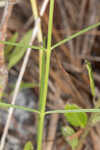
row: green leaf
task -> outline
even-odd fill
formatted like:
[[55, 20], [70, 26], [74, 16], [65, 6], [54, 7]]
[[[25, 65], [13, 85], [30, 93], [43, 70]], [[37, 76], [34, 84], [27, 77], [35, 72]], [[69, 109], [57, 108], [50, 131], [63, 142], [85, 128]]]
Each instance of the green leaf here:
[[77, 147], [78, 143], [78, 139], [79, 138], [75, 137], [71, 139], [70, 140], [70, 135], [71, 137], [74, 133], [75, 135], [75, 133], [74, 129], [68, 126], [63, 127], [61, 128], [62, 134], [64, 137], [65, 141], [69, 143], [69, 144], [72, 148], [73, 150]]
[[88, 71], [90, 83], [91, 92], [93, 97], [95, 97], [96, 93], [95, 95], [95, 85], [94, 81], [92, 68], [91, 63], [87, 60], [85, 60], [87, 69]]
[[[4, 52], [5, 50], [5, 56], [7, 60], [8, 56], [12, 50], [14, 46], [12, 45], [8, 45], [6, 46]], [[18, 37], [18, 33], [17, 32], [15, 33], [14, 34], [10, 39], [9, 41], [8, 39], [9, 42], [14, 43], [16, 42]]]
[[39, 114], [41, 112], [37, 111], [39, 110], [33, 109], [19, 105], [9, 104], [1, 102], [0, 103], [0, 107], [5, 108], [13, 108], [22, 110], [30, 112], [38, 113]]
[[[72, 125], [76, 127], [86, 128], [84, 127], [86, 127], [88, 118], [86, 113], [84, 112], [69, 112], [64, 114], [68, 122]], [[65, 110], [71, 110], [75, 109], [79, 109], [81, 108], [74, 104], [68, 104], [65, 106]]]
[[80, 30], [82, 31], [77, 32], [74, 34], [68, 37], [63, 40], [60, 41], [51, 47], [51, 49], [54, 49], [61, 45], [66, 43], [71, 40], [87, 32], [90, 30], [91, 30], [99, 26], [100, 26], [100, 22], [96, 23], [98, 24], [94, 24], [89, 26], [84, 29]]
[[[26, 51], [26, 47], [21, 47], [23, 48], [16, 47], [15, 49], [9, 57], [8, 69], [12, 68], [12, 67], [18, 63], [24, 55]], [[23, 38], [19, 43], [20, 44], [24, 44], [25, 46], [29, 44], [30, 39], [32, 35], [32, 30], [28, 32], [27, 32]]]
[[33, 147], [32, 142], [29, 141], [25, 144], [24, 149], [25, 150], [33, 150]]
[[[23, 89], [32, 88], [39, 87], [39, 84], [37, 83], [31, 82], [33, 83], [27, 82], [21, 82], [20, 89], [20, 90]], [[13, 88], [14, 89], [16, 85], [14, 84], [12, 84], [11, 83], [10, 88]]]
[[22, 82], [20, 86], [20, 89], [32, 88], [36, 87], [40, 86], [39, 85], [35, 83], [31, 83], [27, 82], [29, 83]]

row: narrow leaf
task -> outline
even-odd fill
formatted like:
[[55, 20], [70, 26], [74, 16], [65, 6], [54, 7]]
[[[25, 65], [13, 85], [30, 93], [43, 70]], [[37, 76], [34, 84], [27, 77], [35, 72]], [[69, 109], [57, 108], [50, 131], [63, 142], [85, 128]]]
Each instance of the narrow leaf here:
[[[17, 47], [16, 47], [12, 54], [11, 54], [9, 58], [9, 62], [8, 67], [9, 69], [18, 63], [24, 55], [26, 51], [26, 47], [21, 48]], [[32, 34], [32, 30], [28, 32], [27, 32], [23, 38], [19, 43], [20, 44], [28, 45]]]
[[88, 71], [90, 83], [91, 92], [93, 97], [95, 97], [95, 85], [93, 75], [92, 67], [90, 62], [86, 60], [85, 63], [86, 61], [86, 66]]
[[[6, 46], [4, 52], [5, 50], [5, 57], [8, 58], [8, 56], [12, 50], [14, 46], [12, 45], [8, 45]], [[16, 42], [18, 37], [18, 33], [16, 32], [10, 39], [8, 42], [15, 43]]]
[[22, 82], [20, 86], [20, 89], [32, 88], [40, 86], [38, 84], [34, 83], [28, 83]]

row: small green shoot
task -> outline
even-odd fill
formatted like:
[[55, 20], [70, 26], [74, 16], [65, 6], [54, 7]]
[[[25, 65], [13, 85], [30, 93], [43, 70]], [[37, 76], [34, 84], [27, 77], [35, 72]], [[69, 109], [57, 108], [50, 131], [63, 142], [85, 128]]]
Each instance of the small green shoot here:
[[[85, 60], [87, 69], [88, 71], [90, 83], [90, 87], [94, 102], [95, 106], [95, 108], [99, 108], [100, 106], [100, 100], [98, 99], [95, 103], [95, 95], [96, 97], [95, 89], [95, 85], [93, 75], [92, 67], [91, 63], [87, 60]], [[100, 113], [99, 113], [95, 112], [97, 113], [92, 113], [91, 116], [91, 120], [90, 125], [93, 126], [98, 122], [100, 122]]]
[[86, 62], [86, 66], [88, 71], [90, 83], [91, 92], [93, 97], [95, 97], [95, 85], [94, 81], [92, 68], [91, 64], [88, 60], [84, 61]]

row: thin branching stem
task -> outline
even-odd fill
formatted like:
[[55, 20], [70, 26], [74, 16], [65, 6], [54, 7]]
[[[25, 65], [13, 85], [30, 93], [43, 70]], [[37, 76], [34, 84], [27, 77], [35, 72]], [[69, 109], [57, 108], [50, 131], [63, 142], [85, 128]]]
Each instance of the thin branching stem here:
[[75, 109], [71, 110], [54, 110], [45, 112], [46, 115], [51, 114], [57, 113], [56, 114], [58, 113], [61, 114], [72, 112], [70, 113], [81, 112], [95, 112], [93, 113], [98, 112], [100, 112], [100, 109], [81, 109], [75, 110], [77, 109], [73, 110]]
[[41, 83], [40, 87], [40, 91], [43, 91], [42, 96], [40, 96], [40, 99], [39, 104], [40, 102], [39, 109], [40, 113], [38, 123], [38, 129], [37, 144], [37, 150], [41, 150], [42, 148], [42, 144], [43, 130], [45, 115], [46, 100], [47, 98], [48, 82], [49, 74], [50, 64], [51, 48], [52, 33], [53, 17], [54, 4], [54, 0], [50, 0], [50, 7], [49, 16], [48, 31], [48, 39], [47, 43], [46, 56], [46, 64], [44, 64], [45, 66], [45, 74], [42, 73], [41, 75], [41, 79], [43, 75], [45, 83], [43, 86]]
[[63, 40], [62, 40], [54, 45], [53, 44], [52, 49], [56, 48], [61, 45], [64, 44], [69, 41], [87, 32], [90, 30], [91, 30], [99, 26], [100, 26], [100, 22], [96, 24], [94, 24], [82, 30], [81, 31], [74, 34], [68, 37]]
[[35, 46], [36, 45], [29, 46], [31, 45], [25, 45], [18, 43], [6, 41], [0, 41], [0, 43], [7, 45], [17, 46], [18, 47], [23, 48], [21, 47], [29, 48], [37, 50], [44, 50], [43, 47]]
[[22, 106], [12, 104], [8, 104], [6, 103], [0, 102], [0, 107], [3, 108], [12, 108], [19, 109], [25, 111], [37, 113], [41, 113], [39, 111], [34, 109]]

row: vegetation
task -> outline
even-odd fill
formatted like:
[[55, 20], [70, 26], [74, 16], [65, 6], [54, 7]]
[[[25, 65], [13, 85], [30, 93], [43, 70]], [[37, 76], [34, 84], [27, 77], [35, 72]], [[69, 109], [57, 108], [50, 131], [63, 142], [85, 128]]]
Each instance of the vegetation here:
[[[88, 73], [90, 84], [91, 94], [93, 98], [94, 104], [94, 108], [92, 109], [83, 109], [79, 106], [73, 103], [67, 104], [66, 104], [64, 109], [58, 110], [54, 110], [46, 111], [47, 96], [48, 90], [48, 84], [50, 68], [50, 61], [52, 56], [51, 53], [55, 50], [53, 49], [57, 48], [63, 44], [68, 42], [73, 39], [78, 37], [83, 34], [99, 26], [100, 22], [92, 25], [68, 37], [63, 40], [60, 41], [52, 46], [52, 32], [53, 24], [54, 4], [55, 0], [50, 0], [49, 16], [48, 27], [47, 43], [44, 37], [43, 43], [43, 47], [39, 46], [35, 46], [31, 44], [29, 46], [29, 44], [33, 35], [33, 31], [32, 30], [28, 31], [20, 41], [20, 42], [16, 43], [16, 42], [18, 38], [18, 33], [15, 33], [12, 38], [8, 41], [0, 41], [1, 44], [5, 44], [6, 45], [5, 50], [5, 56], [6, 60], [8, 63], [8, 70], [9, 70], [20, 62], [24, 56], [26, 52], [27, 48], [32, 48], [40, 52], [40, 60], [39, 62], [40, 70], [39, 74], [40, 78], [39, 84], [29, 83], [23, 83], [21, 84], [21, 78], [19, 84], [18, 82], [19, 87], [17, 88], [20, 88], [20, 83], [22, 88], [33, 88], [38, 86], [39, 88], [39, 103], [38, 110], [29, 108], [22, 106], [15, 105], [15, 103], [11, 104], [9, 104], [2, 102], [0, 103], [0, 107], [3, 108], [13, 108], [22, 109], [22, 110], [36, 113], [38, 116], [37, 138], [37, 150], [42, 150], [43, 133], [44, 123], [46, 115], [54, 114], [58, 114], [59, 113], [64, 114], [64, 116], [68, 125], [61, 128], [61, 131], [64, 138], [71, 146], [73, 150], [78, 148], [82, 146], [83, 140], [85, 139], [89, 132], [92, 127], [96, 125], [96, 123], [100, 121], [100, 117], [99, 116], [100, 112], [99, 105], [99, 99], [96, 103], [95, 100], [96, 95], [95, 90], [95, 85], [94, 81], [92, 68], [91, 64], [87, 59], [85, 65], [88, 71]], [[33, 147], [31, 142], [29, 142], [25, 144], [24, 150], [33, 150]], [[77, 127], [84, 134], [80, 136], [82, 137], [75, 136], [77, 131], [73, 130]], [[90, 116], [85, 112], [91, 112]], [[31, 1], [31, 5], [33, 6], [33, 1]], [[33, 12], [34, 14], [34, 9], [32, 6]], [[38, 15], [37, 14], [37, 18], [36, 22], [38, 19]], [[69, 126], [71, 125], [72, 127]]]

